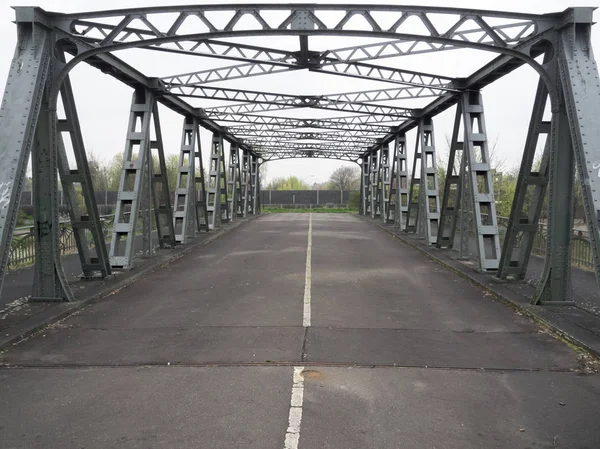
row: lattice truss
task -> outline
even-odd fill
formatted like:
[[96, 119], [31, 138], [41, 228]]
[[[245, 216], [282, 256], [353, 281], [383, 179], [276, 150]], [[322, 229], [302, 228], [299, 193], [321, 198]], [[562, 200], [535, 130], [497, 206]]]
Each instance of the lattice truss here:
[[[200, 108], [203, 118], [217, 124], [230, 136], [266, 160], [294, 157], [325, 157], [357, 161], [368, 147], [392, 133], [401, 124], [414, 126], [423, 106], [430, 102], [453, 96], [465, 84], [452, 76], [405, 70], [408, 65], [398, 58], [457, 49], [461, 47], [515, 49], [537, 40], [547, 27], [545, 16], [431, 8], [417, 8], [384, 6], [300, 5], [252, 5], [156, 8], [51, 16], [55, 22], [61, 21], [60, 28], [90, 48], [103, 51], [136, 48], [186, 55], [194, 59], [193, 65], [204, 67], [208, 58], [234, 61], [217, 67], [182, 73], [160, 75], [156, 89], [163, 95], [187, 101], [193, 99], [212, 100], [214, 106]], [[297, 93], [299, 89], [289, 89], [295, 93], [252, 89], [235, 89], [215, 86], [237, 79], [247, 79], [243, 87], [255, 85], [269, 86], [269, 81], [250, 79], [300, 70], [378, 81], [379, 89], [356, 92], [339, 92]], [[320, 42], [331, 36], [363, 36], [365, 41], [353, 46], [336, 47], [334, 42], [325, 48]], [[262, 35], [273, 36], [261, 45], [249, 45], [248, 41]], [[316, 129], [323, 131], [304, 139], [297, 134]], [[275, 85], [286, 86], [280, 75]], [[284, 40], [291, 35], [299, 37], [294, 41]], [[195, 104], [210, 104], [196, 100]], [[268, 135], [256, 134], [268, 130]]]
[[[596, 213], [600, 208], [600, 192], [594, 172], [600, 153], [589, 139], [600, 137], [594, 104], [600, 91], [595, 63], [588, 44], [593, 8], [572, 8], [560, 13], [532, 14], [433, 7], [378, 5], [248, 4], [159, 7], [67, 14], [46, 12], [38, 8], [16, 8], [19, 41], [10, 76], [20, 75], [26, 60], [29, 79], [9, 80], [0, 129], [0, 161], [11, 160], [0, 172], [6, 206], [0, 219], [4, 270], [27, 158], [32, 147], [40, 178], [49, 188], [44, 206], [52, 213], [56, 209], [52, 170], [42, 170], [48, 164], [62, 165], [56, 107], [57, 97], [71, 99], [68, 74], [79, 63], [88, 63], [134, 88], [126, 151], [143, 144], [163, 158], [157, 102], [184, 116], [179, 175], [173, 212], [165, 193], [164, 167], [144, 167], [144, 158], [123, 168], [122, 189], [131, 180], [134, 192], [121, 194], [122, 208], [135, 217], [141, 206], [142, 176], [155, 178], [148, 185], [148, 203], [153, 201], [162, 245], [175, 245], [199, 229], [214, 229], [221, 221], [259, 211], [259, 163], [286, 158], [328, 158], [358, 162], [362, 168], [361, 212], [390, 221], [440, 247], [452, 247], [456, 228], [465, 231], [469, 217], [457, 214], [460, 207], [474, 215], [480, 270], [498, 272], [503, 277], [523, 277], [530, 249], [531, 231], [539, 219], [539, 202], [523, 207], [532, 197], [518, 192], [504, 249], [500, 247], [487, 145], [481, 88], [527, 63], [541, 76], [536, 105], [550, 103], [553, 123], [543, 125], [538, 106], [532, 120], [520, 176], [520, 190], [537, 185], [536, 199], [548, 189], [561, 207], [568, 205], [555, 187], [556, 164], [578, 164], [595, 254], [599, 254]], [[129, 266], [135, 223], [115, 224], [108, 263], [104, 254], [81, 256], [89, 271], [110, 272], [110, 266]], [[438, 186], [433, 117], [454, 105], [457, 111], [446, 186]], [[555, 282], [571, 238], [556, 222], [562, 236], [547, 240], [556, 259], [545, 270], [546, 284]], [[201, 165], [198, 126], [213, 132], [207, 181], [197, 169]], [[540, 172], [532, 172], [533, 151], [542, 126], [548, 128], [547, 156]], [[74, 183], [86, 184], [89, 174], [85, 157], [79, 158], [78, 170], [60, 172], [64, 189]], [[465, 72], [464, 50], [487, 52], [480, 67]], [[426, 64], [432, 70], [414, 71], [415, 63], [455, 54], [457, 63]], [[63, 125], [80, 141], [74, 104]], [[416, 129], [417, 140], [409, 171], [407, 132]], [[570, 136], [573, 159], [553, 158], [559, 145], [568, 145]], [[64, 282], [59, 271], [48, 285], [60, 297]], [[97, 231], [97, 217], [87, 216], [78, 227]], [[128, 241], [125, 255], [116, 256], [119, 237]], [[49, 230], [45, 248], [57, 245], [55, 231]], [[26, 118], [14, 127], [7, 113]], [[40, 148], [45, 141], [51, 150], [46, 160]], [[45, 264], [58, 263], [50, 250]], [[539, 298], [559, 297], [547, 289]], [[150, 55], [142, 64], [139, 51]], [[96, 207], [90, 195], [87, 210]]]

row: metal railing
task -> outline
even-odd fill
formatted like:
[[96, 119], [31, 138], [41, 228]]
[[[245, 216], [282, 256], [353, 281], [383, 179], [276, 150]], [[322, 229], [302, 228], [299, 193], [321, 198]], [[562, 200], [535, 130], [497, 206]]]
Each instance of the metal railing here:
[[[32, 226], [16, 228], [12, 241], [8, 265], [9, 270], [31, 265], [35, 262], [35, 241], [34, 230]], [[571, 262], [573, 267], [588, 271], [594, 271], [593, 255], [590, 241], [583, 231], [574, 230], [571, 251]], [[60, 222], [60, 233], [59, 242], [62, 255], [69, 254], [77, 250], [75, 238], [70, 222], [68, 220]], [[544, 222], [538, 224], [538, 228], [534, 237], [532, 252], [535, 256], [545, 257], [546, 248], [547, 226]], [[106, 242], [110, 239], [114, 215], [100, 216], [105, 240]], [[508, 217], [498, 217], [498, 224], [501, 245], [503, 243], [509, 221]], [[91, 240], [91, 234], [85, 237]]]
[[[33, 226], [16, 228], [14, 235], [12, 240], [8, 264], [8, 269], [15, 269], [31, 265], [35, 262], [35, 232]], [[60, 221], [60, 229], [59, 242], [61, 254], [69, 254], [77, 251], [75, 236], [69, 220]], [[114, 219], [114, 215], [100, 216], [103, 230], [103, 234], [106, 241], [110, 235], [111, 230]], [[86, 229], [86, 240], [91, 240], [91, 233]]]
[[[586, 231], [581, 231], [573, 228], [573, 233], [571, 249], [571, 263], [573, 267], [583, 270], [590, 271], [594, 271], [594, 264], [592, 248]], [[535, 234], [532, 249], [532, 254], [541, 257], [545, 257], [546, 253], [547, 235], [547, 224], [544, 222], [540, 222]], [[509, 221], [509, 217], [497, 217], [501, 244], [503, 244]]]

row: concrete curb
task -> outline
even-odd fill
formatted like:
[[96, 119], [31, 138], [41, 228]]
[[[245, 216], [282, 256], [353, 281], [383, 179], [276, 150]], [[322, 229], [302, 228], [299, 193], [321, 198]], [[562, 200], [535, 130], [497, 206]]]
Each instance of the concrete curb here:
[[496, 283], [493, 287], [483, 282], [478, 277], [487, 276], [476, 272], [471, 273], [469, 268], [448, 257], [441, 257], [414, 242], [391, 229], [370, 219], [361, 217], [364, 221], [376, 226], [392, 236], [402, 243], [418, 251], [440, 265], [467, 280], [479, 288], [488, 293], [496, 300], [506, 305], [540, 325], [547, 328], [568, 343], [595, 356], [600, 358], [600, 339], [590, 331], [579, 325], [571, 322], [544, 307], [518, 301], [514, 297], [517, 293], [511, 292], [501, 283]]
[[208, 237], [183, 246], [168, 254], [155, 256], [147, 265], [138, 270], [134, 269], [122, 274], [119, 279], [98, 291], [76, 301], [59, 303], [43, 311], [24, 320], [13, 327], [6, 330], [0, 338], [0, 351], [24, 339], [90, 305], [134, 283], [155, 270], [171, 263], [181, 258], [197, 248], [211, 242], [244, 224], [259, 217], [260, 215], [245, 218], [223, 227]]

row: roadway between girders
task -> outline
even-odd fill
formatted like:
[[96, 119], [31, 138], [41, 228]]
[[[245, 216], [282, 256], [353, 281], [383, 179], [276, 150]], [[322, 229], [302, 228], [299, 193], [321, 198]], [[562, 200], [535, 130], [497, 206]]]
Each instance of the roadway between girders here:
[[527, 447], [595, 447], [600, 438], [596, 417], [600, 400], [600, 378], [595, 375], [580, 376], [577, 353], [480, 290], [356, 216], [337, 214], [272, 214], [259, 217], [172, 263], [2, 354], [0, 361], [14, 367], [0, 369], [0, 416], [2, 445], [7, 447], [166, 448], [235, 448], [279, 449], [299, 435], [299, 449], [418, 448], [439, 446], [452, 449]]

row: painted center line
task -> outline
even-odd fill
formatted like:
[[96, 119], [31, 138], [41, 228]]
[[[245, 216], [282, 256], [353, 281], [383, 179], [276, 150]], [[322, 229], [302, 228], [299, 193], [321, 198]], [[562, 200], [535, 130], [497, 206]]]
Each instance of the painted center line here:
[[[293, 384], [290, 404], [288, 426], [285, 437], [284, 445], [284, 449], [298, 449], [300, 434], [300, 430], [303, 408], [304, 385], [302, 373], [305, 367], [294, 367], [293, 378]], [[303, 327], [310, 327], [311, 323], [311, 270], [312, 248], [312, 214], [309, 214], [308, 242], [307, 243], [306, 264], [305, 285], [303, 307]]]
[[294, 367], [293, 384], [291, 397], [288, 423], [288, 427], [286, 432], [284, 444], [284, 449], [297, 449], [299, 444], [301, 422], [302, 418], [304, 389], [303, 378], [302, 373], [305, 367]]
[[309, 216], [308, 243], [307, 244], [306, 267], [305, 282], [304, 298], [303, 315], [303, 326], [307, 327], [311, 326], [311, 266], [312, 238], [312, 212]]

